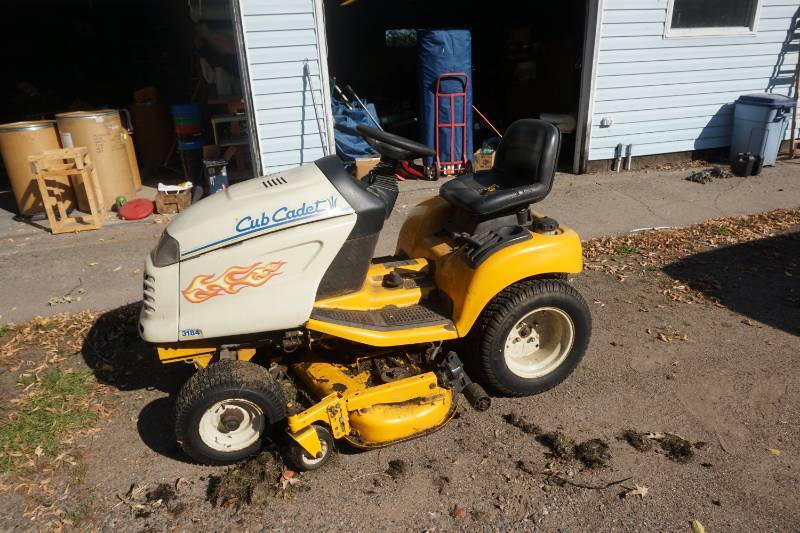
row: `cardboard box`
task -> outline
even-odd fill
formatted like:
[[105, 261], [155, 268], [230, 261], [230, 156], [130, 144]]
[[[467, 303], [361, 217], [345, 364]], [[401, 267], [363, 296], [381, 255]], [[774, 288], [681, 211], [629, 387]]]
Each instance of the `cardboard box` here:
[[495, 159], [495, 151], [490, 152], [492, 153], [486, 154], [482, 153], [480, 149], [474, 153], [473, 158], [472, 167], [473, 165], [473, 171], [477, 172], [490, 170], [493, 168]]
[[355, 158], [355, 178], [360, 179], [367, 175], [380, 161], [380, 157], [372, 157], [368, 158]]

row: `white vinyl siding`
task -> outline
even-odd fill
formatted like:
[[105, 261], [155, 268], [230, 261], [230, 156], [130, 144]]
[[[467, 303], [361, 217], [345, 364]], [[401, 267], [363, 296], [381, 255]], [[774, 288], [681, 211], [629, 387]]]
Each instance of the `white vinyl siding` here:
[[[730, 144], [733, 102], [742, 94], [762, 92], [790, 95], [798, 56], [798, 41], [794, 32], [800, 13], [800, 0], [762, 0], [755, 33], [750, 35], [664, 38], [669, 0], [604, 0], [597, 63], [589, 149], [589, 160], [612, 159], [617, 144], [632, 144], [634, 156], [723, 147]], [[608, 128], [599, 126], [604, 118], [613, 122]]]
[[[323, 22], [318, 20], [321, 15], [321, 0], [237, 0], [241, 19], [247, 74], [257, 137], [257, 148], [263, 175], [312, 162], [324, 155], [323, 146], [328, 147], [332, 129], [328, 91]], [[308, 59], [310, 84], [304, 74], [304, 65]]]

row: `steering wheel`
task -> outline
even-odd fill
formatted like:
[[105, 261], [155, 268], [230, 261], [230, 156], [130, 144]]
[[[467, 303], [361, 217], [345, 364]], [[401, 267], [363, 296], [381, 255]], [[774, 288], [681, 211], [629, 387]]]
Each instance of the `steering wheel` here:
[[374, 149], [384, 156], [391, 159], [399, 161], [409, 161], [419, 157], [435, 156], [436, 152], [428, 146], [412, 140], [374, 128], [359, 124], [356, 129]]

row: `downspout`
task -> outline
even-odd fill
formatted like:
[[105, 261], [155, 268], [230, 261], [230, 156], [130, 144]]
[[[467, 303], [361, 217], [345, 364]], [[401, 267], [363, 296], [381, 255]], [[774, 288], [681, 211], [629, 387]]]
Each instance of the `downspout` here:
[[328, 68], [328, 58], [326, 28], [323, 0], [310, 0], [313, 2], [315, 26], [317, 36], [318, 54], [319, 62], [318, 66], [321, 85], [322, 100], [321, 105], [322, 105], [326, 128], [327, 154], [335, 154], [336, 152], [334, 141], [334, 124], [330, 90], [330, 78]]
[[592, 117], [594, 106], [596, 76], [603, 9], [603, 0], [587, 0], [586, 26], [581, 67], [581, 81], [576, 133], [576, 139], [573, 162], [573, 173], [578, 174], [584, 173], [587, 165], [591, 137]]
[[230, 0], [232, 19], [236, 43], [237, 57], [239, 65], [241, 85], [248, 119], [248, 133], [250, 142], [251, 158], [254, 176], [263, 176], [262, 155], [260, 149], [260, 140], [258, 135], [257, 120], [251, 87], [251, 83], [244, 36], [243, 19], [239, 0]]

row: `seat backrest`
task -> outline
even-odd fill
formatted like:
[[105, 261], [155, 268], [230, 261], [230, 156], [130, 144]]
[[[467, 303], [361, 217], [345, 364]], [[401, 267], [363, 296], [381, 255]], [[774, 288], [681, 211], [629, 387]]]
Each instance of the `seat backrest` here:
[[507, 129], [497, 149], [494, 166], [501, 179], [505, 182], [499, 185], [507, 187], [513, 187], [531, 184], [544, 184], [549, 192], [558, 159], [560, 144], [560, 133], [557, 127], [546, 121], [535, 119], [521, 119], [512, 123]]

